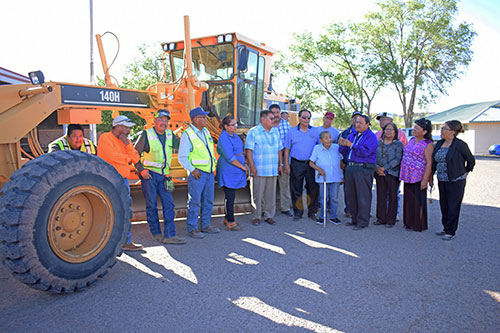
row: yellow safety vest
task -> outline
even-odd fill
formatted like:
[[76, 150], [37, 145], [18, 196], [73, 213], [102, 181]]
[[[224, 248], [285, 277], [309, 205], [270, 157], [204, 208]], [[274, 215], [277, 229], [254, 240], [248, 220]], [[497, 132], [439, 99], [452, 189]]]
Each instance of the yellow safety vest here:
[[143, 155], [141, 159], [141, 162], [145, 169], [148, 169], [162, 175], [167, 175], [170, 169], [172, 156], [173, 134], [171, 130], [167, 129], [165, 132], [165, 146], [163, 146], [154, 128], [151, 128], [145, 131], [146, 133], [149, 145], [149, 153], [143, 151]]
[[188, 157], [188, 159], [193, 166], [194, 167], [203, 171], [209, 173], [214, 171], [216, 161], [214, 151], [214, 144], [211, 136], [208, 131], [201, 132], [205, 135], [207, 146], [203, 141], [195, 132], [190, 126], [185, 132], [186, 132], [189, 138], [193, 148]]
[[[87, 152], [87, 153], [95, 155], [96, 153], [96, 149], [92, 141], [88, 140], [89, 139], [84, 138], [84, 141], [81, 146], [79, 150], [83, 152]], [[69, 144], [65, 136], [63, 136], [52, 142], [49, 146], [55, 143], [60, 147], [60, 150], [73, 150]]]

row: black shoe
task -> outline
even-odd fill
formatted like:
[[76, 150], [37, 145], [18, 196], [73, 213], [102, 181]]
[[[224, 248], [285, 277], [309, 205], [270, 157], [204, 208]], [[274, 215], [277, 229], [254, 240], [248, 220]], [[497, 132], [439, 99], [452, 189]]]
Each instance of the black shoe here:
[[297, 221], [301, 219], [303, 217], [296, 215], [293, 217], [293, 221]]
[[436, 235], [440, 236], [444, 236], [445, 234], [445, 232], [443, 231], [439, 231], [435, 233]]
[[361, 230], [367, 227], [363, 226], [360, 226], [356, 225], [351, 229], [354, 230]]
[[312, 220], [316, 222], [317, 220], [318, 222], [318, 217], [314, 214], [310, 215], [307, 216]]
[[391, 228], [395, 225], [390, 224], [386, 224], [385, 227], [386, 228]]
[[281, 211], [281, 213], [287, 216], [292, 217], [293, 217], [293, 216], [292, 212], [288, 211]]
[[373, 224], [374, 225], [384, 225], [385, 223], [380, 222], [380, 220], [376, 220]]
[[349, 222], [345, 224], [347, 225], [345, 226], [356, 226], [357, 224], [351, 222]]
[[323, 225], [324, 224], [324, 220], [320, 218], [317, 218], [315, 222], [315, 223], [319, 225]]

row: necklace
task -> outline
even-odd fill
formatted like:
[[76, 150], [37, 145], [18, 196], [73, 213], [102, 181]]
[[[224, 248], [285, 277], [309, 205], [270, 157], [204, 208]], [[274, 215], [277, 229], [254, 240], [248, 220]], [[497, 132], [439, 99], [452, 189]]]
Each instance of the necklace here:
[[381, 148], [382, 152], [382, 156], [385, 157], [387, 156], [387, 153], [389, 149], [394, 141], [392, 141], [387, 147], [384, 151], [384, 146], [388, 145], [384, 142], [383, 143], [382, 147]]

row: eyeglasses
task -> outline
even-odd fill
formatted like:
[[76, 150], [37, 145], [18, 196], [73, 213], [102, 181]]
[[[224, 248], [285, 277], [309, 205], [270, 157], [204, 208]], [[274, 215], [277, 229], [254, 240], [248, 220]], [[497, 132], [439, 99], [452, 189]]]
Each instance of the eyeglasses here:
[[301, 116], [302, 119], [307, 120], [311, 118], [312, 117], [307, 117]]

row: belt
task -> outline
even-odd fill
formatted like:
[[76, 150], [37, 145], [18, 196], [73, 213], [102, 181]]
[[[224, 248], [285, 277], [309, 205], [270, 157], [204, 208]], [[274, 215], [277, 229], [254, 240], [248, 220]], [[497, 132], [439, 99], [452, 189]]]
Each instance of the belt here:
[[301, 163], [305, 163], [304, 164], [309, 162], [309, 160], [299, 160], [292, 157], [291, 160]]
[[373, 163], [362, 163], [352, 162], [348, 162], [347, 165], [350, 166], [368, 167], [373, 167], [376, 165]]

